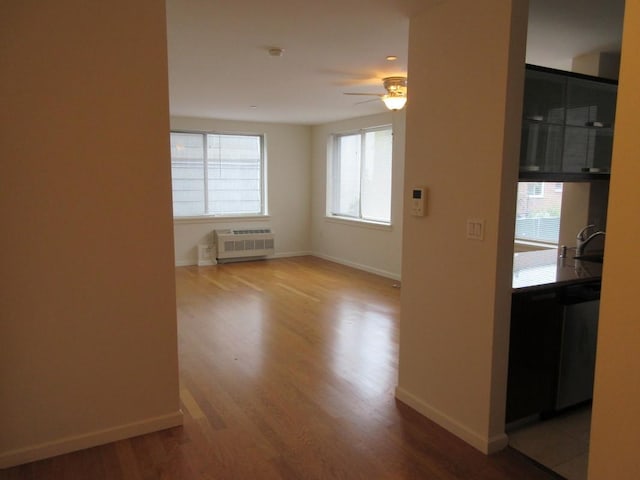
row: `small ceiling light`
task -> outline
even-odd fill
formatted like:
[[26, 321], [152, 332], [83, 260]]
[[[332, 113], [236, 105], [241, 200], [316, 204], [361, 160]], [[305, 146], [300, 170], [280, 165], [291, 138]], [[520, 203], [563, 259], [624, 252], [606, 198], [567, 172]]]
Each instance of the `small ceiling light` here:
[[270, 56], [279, 57], [280, 57], [283, 55], [284, 49], [276, 47], [275, 47], [267, 49]]
[[386, 57], [386, 60], [389, 61], [396, 61], [398, 57], [394, 55], [390, 55]]

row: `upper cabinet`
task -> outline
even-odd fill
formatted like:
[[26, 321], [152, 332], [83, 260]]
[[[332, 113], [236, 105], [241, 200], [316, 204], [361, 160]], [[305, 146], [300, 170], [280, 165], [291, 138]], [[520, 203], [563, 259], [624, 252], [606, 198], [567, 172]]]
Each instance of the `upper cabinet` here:
[[617, 82], [593, 77], [527, 65], [524, 94], [522, 133], [520, 159], [520, 178], [527, 179], [556, 178], [560, 180], [578, 176], [590, 177], [606, 175], [610, 172], [617, 88]]

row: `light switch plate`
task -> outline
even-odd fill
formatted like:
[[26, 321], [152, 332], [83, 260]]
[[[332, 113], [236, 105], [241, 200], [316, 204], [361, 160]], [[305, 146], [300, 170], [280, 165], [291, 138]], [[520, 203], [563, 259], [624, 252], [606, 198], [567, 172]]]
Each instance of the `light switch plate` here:
[[466, 225], [467, 239], [484, 241], [485, 219], [469, 218]]

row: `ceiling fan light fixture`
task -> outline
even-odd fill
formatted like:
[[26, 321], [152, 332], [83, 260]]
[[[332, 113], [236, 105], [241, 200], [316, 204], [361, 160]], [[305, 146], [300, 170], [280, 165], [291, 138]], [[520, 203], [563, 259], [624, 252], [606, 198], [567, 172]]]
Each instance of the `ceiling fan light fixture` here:
[[383, 79], [384, 88], [386, 89], [388, 93], [382, 96], [382, 100], [387, 108], [390, 110], [399, 110], [403, 108], [407, 101], [407, 77], [388, 77]]
[[389, 95], [383, 95], [382, 100], [387, 108], [390, 110], [401, 110], [405, 105], [407, 101], [407, 96], [396, 96], [387, 94]]
[[353, 95], [376, 96], [381, 99], [389, 110], [401, 110], [405, 105], [407, 101], [407, 78], [403, 76], [396, 76], [383, 78], [383, 84], [387, 94], [373, 93], [351, 92], [345, 92], [344, 95]]

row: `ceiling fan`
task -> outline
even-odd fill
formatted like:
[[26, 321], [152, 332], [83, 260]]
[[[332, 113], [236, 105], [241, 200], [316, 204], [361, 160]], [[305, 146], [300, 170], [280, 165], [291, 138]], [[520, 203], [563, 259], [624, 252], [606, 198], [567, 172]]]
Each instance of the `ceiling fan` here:
[[383, 78], [383, 85], [387, 93], [365, 93], [345, 92], [345, 95], [353, 95], [376, 96], [380, 97], [389, 110], [399, 110], [403, 108], [407, 100], [407, 77], [401, 76], [393, 76], [389, 77]]

